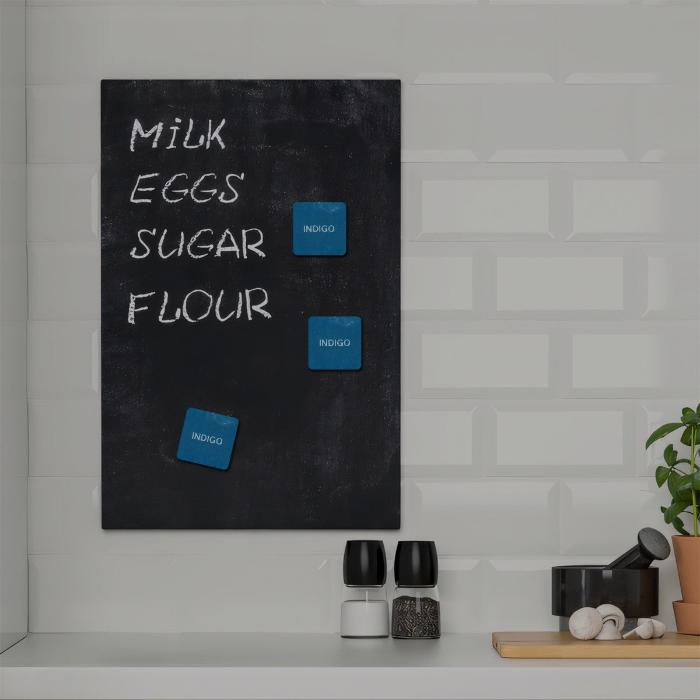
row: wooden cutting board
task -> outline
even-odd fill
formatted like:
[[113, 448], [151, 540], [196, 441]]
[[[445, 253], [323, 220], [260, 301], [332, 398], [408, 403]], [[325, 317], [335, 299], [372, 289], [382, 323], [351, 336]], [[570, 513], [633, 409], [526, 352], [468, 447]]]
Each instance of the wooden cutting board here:
[[660, 639], [644, 640], [584, 641], [575, 639], [567, 632], [493, 632], [492, 643], [497, 652], [504, 658], [539, 659], [700, 659], [700, 637], [668, 632]]

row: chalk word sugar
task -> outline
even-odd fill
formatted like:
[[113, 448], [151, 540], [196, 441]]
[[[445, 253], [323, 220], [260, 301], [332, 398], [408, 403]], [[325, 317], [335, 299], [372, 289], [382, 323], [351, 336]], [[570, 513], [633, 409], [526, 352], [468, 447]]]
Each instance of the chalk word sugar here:
[[237, 259], [247, 260], [251, 253], [261, 258], [267, 257], [261, 247], [264, 240], [263, 232], [258, 228], [241, 229], [237, 235], [228, 228], [216, 233], [210, 228], [203, 228], [187, 236], [183, 230], [178, 233], [165, 229], [150, 228], [152, 229], [140, 229], [137, 233], [138, 243], [130, 250], [130, 256], [138, 260], [146, 258], [151, 255], [165, 259], [186, 256], [193, 259], [203, 259], [211, 256], [215, 258], [232, 255]]

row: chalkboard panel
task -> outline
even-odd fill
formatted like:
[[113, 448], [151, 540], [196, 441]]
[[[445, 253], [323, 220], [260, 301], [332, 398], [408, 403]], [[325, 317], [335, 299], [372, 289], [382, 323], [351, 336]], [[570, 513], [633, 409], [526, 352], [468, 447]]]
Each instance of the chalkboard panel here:
[[[102, 82], [102, 295], [102, 524], [106, 528], [399, 528], [400, 511], [399, 413], [400, 395], [400, 82], [391, 80], [264, 81], [107, 80]], [[302, 203], [321, 203], [325, 210], [303, 205], [296, 208], [297, 224], [308, 233], [343, 235], [315, 250], [313, 236], [293, 247], [292, 211]], [[313, 228], [316, 213], [326, 223]]]

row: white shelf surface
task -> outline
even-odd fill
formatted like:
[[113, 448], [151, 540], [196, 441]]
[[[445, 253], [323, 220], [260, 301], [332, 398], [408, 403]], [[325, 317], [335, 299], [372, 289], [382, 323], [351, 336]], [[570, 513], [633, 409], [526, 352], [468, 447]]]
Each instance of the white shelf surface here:
[[509, 660], [500, 658], [492, 648], [489, 634], [447, 635], [436, 641], [348, 640], [327, 634], [136, 634], [64, 633], [60, 634], [32, 634], [0, 655], [0, 699], [22, 698], [119, 699], [286, 699], [329, 700], [374, 699], [424, 699], [449, 700], [458, 698], [486, 700], [525, 699], [552, 700], [578, 699], [695, 700], [700, 696], [700, 661], [540, 660]]

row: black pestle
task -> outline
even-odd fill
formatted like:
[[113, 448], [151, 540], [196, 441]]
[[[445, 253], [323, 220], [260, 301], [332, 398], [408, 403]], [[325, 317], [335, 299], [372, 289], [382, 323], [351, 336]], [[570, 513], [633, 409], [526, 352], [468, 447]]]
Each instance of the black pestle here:
[[664, 560], [670, 555], [670, 546], [665, 536], [660, 531], [647, 527], [640, 530], [638, 534], [638, 544], [630, 549], [608, 565], [608, 569], [645, 569], [649, 567], [654, 560]]

